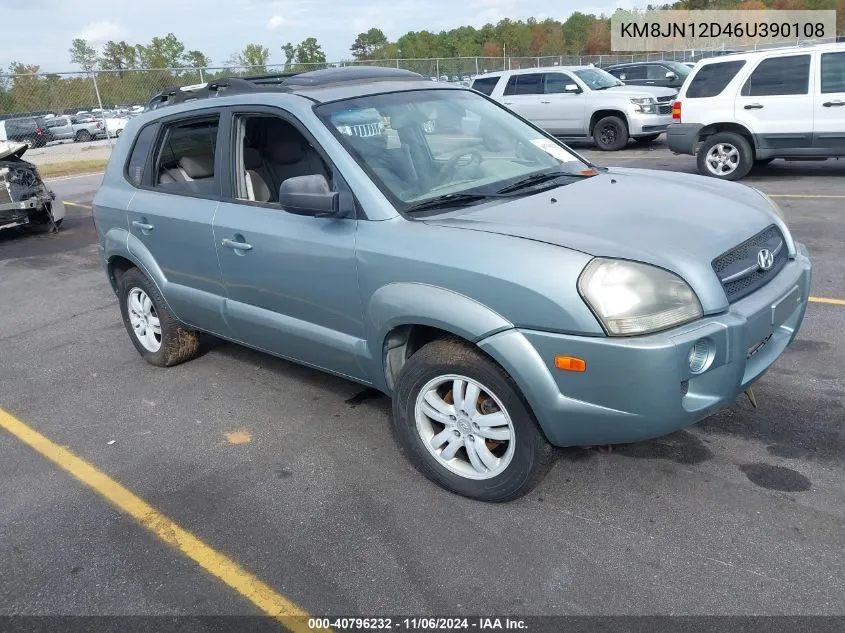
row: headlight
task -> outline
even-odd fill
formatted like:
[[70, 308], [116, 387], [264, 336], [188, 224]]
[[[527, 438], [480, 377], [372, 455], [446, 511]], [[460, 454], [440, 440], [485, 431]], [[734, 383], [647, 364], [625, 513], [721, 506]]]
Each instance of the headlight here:
[[587, 266], [579, 278], [578, 288], [581, 295], [602, 323], [609, 336], [626, 336], [655, 332], [698, 319], [703, 313], [699, 300], [688, 284], [678, 276], [667, 271], [650, 265], [623, 260], [603, 259], [594, 259]]
[[650, 97], [648, 98], [634, 98], [630, 99], [631, 103], [635, 104], [638, 110], [645, 113], [651, 113], [655, 112], [656, 104], [656, 99]]

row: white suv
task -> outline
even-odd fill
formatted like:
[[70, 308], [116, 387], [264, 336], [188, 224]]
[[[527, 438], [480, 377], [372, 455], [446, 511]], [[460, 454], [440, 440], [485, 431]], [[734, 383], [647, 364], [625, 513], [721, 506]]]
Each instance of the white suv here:
[[677, 95], [677, 89], [654, 86], [628, 86], [605, 70], [591, 66], [543, 67], [490, 73], [476, 77], [471, 88], [487, 95], [551, 134], [566, 138], [592, 138], [600, 150], [615, 151], [624, 148], [630, 139], [647, 143], [656, 139], [671, 123], [672, 103]]
[[667, 130], [667, 143], [674, 153], [697, 155], [698, 170], [702, 174], [726, 180], [742, 179], [755, 164], [765, 164], [777, 158], [796, 159], [822, 159], [845, 156], [845, 44], [826, 44], [764, 50], [702, 60], [686, 80], [673, 107], [673, 123]]

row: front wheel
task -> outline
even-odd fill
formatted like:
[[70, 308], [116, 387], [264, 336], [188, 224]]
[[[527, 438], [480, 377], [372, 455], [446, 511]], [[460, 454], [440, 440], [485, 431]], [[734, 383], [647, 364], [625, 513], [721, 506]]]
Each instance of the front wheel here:
[[619, 151], [627, 145], [629, 138], [629, 133], [627, 124], [623, 119], [617, 116], [608, 116], [598, 120], [593, 129], [593, 140], [601, 151]]
[[448, 490], [467, 497], [487, 502], [504, 502], [523, 496], [535, 487], [551, 466], [554, 450], [545, 440], [530, 409], [513, 380], [501, 367], [472, 345], [453, 339], [441, 339], [425, 345], [406, 362], [399, 375], [393, 399], [393, 420], [403, 452], [423, 475]]
[[76, 138], [76, 142], [88, 142], [92, 140], [92, 135], [86, 130], [82, 130], [77, 133]]
[[738, 180], [746, 176], [754, 165], [754, 153], [748, 140], [742, 135], [731, 132], [723, 132], [707, 137], [697, 152], [697, 165], [699, 173], [724, 180]]

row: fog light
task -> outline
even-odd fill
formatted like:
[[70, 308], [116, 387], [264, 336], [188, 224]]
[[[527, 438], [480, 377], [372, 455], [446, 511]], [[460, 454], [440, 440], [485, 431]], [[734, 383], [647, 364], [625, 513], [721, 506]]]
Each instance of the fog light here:
[[695, 374], [699, 374], [706, 370], [712, 362], [713, 358], [712, 347], [707, 339], [700, 339], [691, 347], [688, 358], [688, 362], [691, 373]]

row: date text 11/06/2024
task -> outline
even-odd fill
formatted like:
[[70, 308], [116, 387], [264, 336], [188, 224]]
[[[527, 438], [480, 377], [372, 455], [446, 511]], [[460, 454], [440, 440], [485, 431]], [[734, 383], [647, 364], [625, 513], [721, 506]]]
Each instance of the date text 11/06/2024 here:
[[640, 39], [645, 38], [718, 38], [722, 37], [751, 38], [822, 38], [827, 35], [824, 23], [774, 22], [739, 22], [735, 23], [701, 22], [676, 23], [656, 22], [619, 22], [620, 38]]
[[529, 627], [523, 619], [506, 617], [486, 617], [468, 618], [464, 617], [450, 618], [435, 617], [401, 618], [378, 617], [368, 618], [354, 617], [346, 618], [342, 617], [326, 618], [315, 617], [308, 619], [308, 628], [313, 630], [358, 631], [377, 630], [415, 631], [419, 632], [427, 631], [500, 630], [525, 630]]

